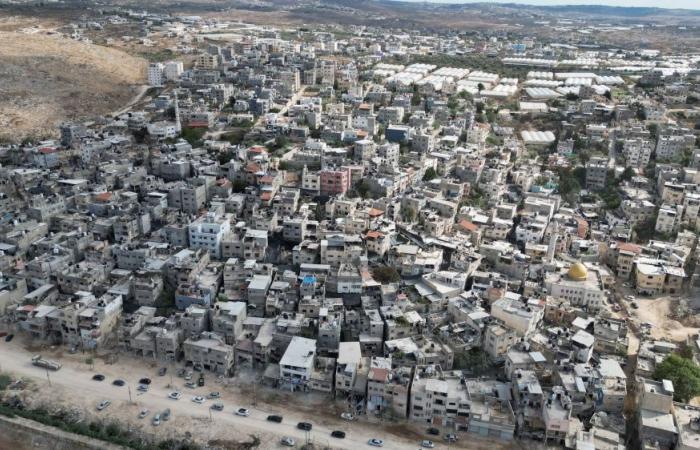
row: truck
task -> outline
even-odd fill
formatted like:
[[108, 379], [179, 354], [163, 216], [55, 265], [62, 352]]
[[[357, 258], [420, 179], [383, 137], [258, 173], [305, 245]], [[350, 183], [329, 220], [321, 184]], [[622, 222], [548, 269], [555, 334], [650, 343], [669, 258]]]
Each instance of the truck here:
[[33, 365], [54, 371], [59, 370], [62, 366], [60, 363], [46, 359], [45, 359], [40, 355], [34, 355], [31, 360]]

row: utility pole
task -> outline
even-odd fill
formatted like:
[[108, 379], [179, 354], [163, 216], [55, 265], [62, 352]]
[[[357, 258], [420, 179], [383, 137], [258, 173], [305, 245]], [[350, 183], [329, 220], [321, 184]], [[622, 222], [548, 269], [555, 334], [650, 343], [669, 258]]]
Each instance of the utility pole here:
[[46, 372], [47, 379], [49, 384], [49, 386], [51, 386], [51, 382], [49, 374], [49, 372], [48, 368], [45, 368]]
[[132, 396], [131, 392], [130, 385], [126, 386], [128, 387], [128, 391], [130, 403], [133, 403]]
[[253, 381], [253, 406], [256, 407], [257, 405], [257, 396], [256, 381]]

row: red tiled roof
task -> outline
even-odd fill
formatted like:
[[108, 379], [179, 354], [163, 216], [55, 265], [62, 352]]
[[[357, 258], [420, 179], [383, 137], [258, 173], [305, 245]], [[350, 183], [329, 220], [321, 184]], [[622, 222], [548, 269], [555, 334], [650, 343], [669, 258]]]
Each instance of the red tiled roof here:
[[102, 202], [106, 202], [110, 201], [112, 197], [112, 193], [110, 192], [106, 192], [98, 194], [95, 197], [96, 200]]
[[251, 172], [253, 173], [258, 172], [261, 170], [260, 166], [254, 163], [248, 163], [250, 164], [246, 165], [245, 170], [247, 172]]
[[388, 369], [380, 368], [372, 368], [368, 374], [368, 378], [372, 380], [379, 381], [384, 381], [387, 379], [389, 371]]
[[463, 229], [467, 231], [473, 232], [478, 231], [479, 227], [475, 224], [465, 219], [464, 219], [459, 222], [459, 226]]
[[639, 245], [631, 243], [622, 242], [618, 242], [618, 249], [620, 250], [632, 252], [637, 254], [641, 253], [641, 248]]
[[366, 235], [367, 238], [376, 239], [384, 236], [383, 235], [381, 232], [372, 230], [367, 232]]

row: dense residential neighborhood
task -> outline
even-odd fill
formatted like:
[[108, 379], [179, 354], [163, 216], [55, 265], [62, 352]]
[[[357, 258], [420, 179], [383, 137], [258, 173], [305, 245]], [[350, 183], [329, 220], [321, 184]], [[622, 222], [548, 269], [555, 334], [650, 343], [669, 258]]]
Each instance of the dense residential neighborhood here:
[[[163, 60], [151, 62], [143, 76], [149, 86], [139, 101], [114, 115], [61, 123], [55, 138], [0, 144], [0, 331], [14, 343], [0, 342], [0, 349], [27, 346], [48, 356], [57, 349], [85, 360], [117, 358], [134, 362], [133, 373], [161, 371], [172, 391], [180, 378], [234, 385], [245, 377], [257, 394], [276, 392], [290, 400], [278, 410], [294, 411], [294, 401], [318, 397], [352, 420], [341, 437], [366, 423], [403, 424], [426, 436], [413, 444], [468, 446], [471, 438], [499, 445], [545, 445], [580, 450], [637, 449], [698, 449], [700, 436], [700, 372], [698, 232], [700, 225], [700, 58], [697, 47], [686, 54], [643, 48], [602, 48], [510, 32], [426, 34], [367, 26], [283, 29], [237, 22], [111, 8], [92, 24], [76, 23], [73, 39], [88, 39], [82, 31], [109, 24], [132, 24], [144, 39], [174, 38], [178, 44]], [[408, 443], [362, 434], [358, 444], [407, 449]], [[309, 438], [310, 424], [299, 444], [323, 446], [327, 439]], [[277, 437], [268, 446], [295, 444], [293, 437]], [[335, 439], [327, 448], [356, 444]], [[251, 412], [235, 411], [241, 421]]]

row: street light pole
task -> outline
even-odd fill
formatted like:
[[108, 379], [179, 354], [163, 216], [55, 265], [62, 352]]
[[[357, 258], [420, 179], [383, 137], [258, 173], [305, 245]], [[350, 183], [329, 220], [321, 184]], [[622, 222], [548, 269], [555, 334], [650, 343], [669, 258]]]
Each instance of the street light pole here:
[[51, 386], [51, 382], [49, 374], [49, 372], [48, 368], [45, 368], [46, 372], [47, 379], [49, 384], [49, 386]]

